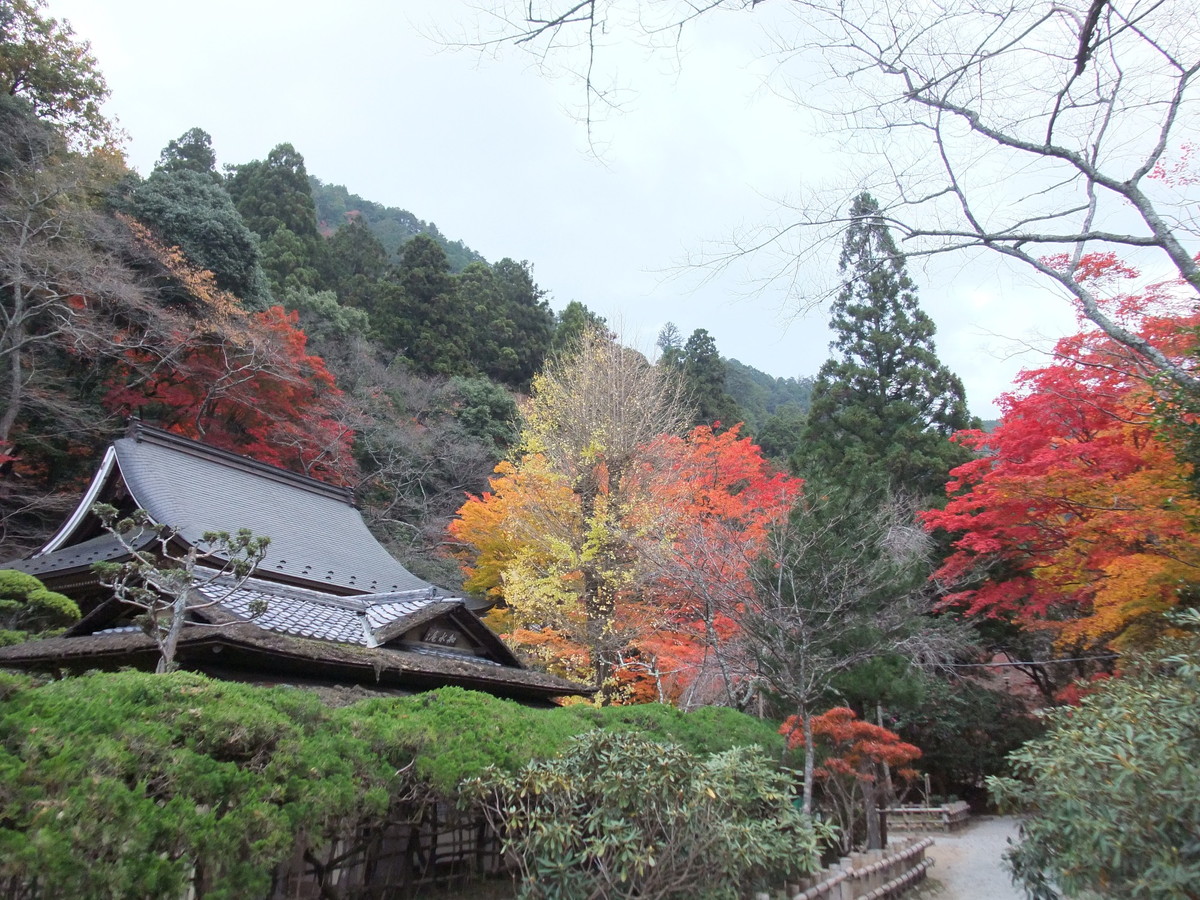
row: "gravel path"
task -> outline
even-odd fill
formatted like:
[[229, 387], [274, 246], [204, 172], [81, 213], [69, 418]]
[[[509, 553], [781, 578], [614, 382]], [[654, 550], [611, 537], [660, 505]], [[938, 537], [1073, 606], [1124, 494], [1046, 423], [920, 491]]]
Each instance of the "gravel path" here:
[[935, 843], [925, 854], [936, 862], [929, 874], [930, 882], [937, 881], [941, 886], [932, 884], [920, 896], [938, 900], [1024, 900], [1024, 894], [1012, 885], [1009, 875], [1002, 865], [1001, 858], [1010, 837], [1015, 839], [1017, 834], [1017, 820], [1011, 817], [975, 817], [965, 828], [949, 834], [932, 833]]

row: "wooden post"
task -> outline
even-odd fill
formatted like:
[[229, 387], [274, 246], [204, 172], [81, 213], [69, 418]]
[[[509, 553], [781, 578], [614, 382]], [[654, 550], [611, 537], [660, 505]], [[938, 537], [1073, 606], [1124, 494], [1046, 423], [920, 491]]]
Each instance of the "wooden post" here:
[[855, 896], [853, 872], [853, 863], [851, 857], [844, 857], [839, 860], [838, 868], [846, 872], [848, 876], [842, 880], [836, 888], [837, 892], [834, 896], [841, 900], [855, 900]]

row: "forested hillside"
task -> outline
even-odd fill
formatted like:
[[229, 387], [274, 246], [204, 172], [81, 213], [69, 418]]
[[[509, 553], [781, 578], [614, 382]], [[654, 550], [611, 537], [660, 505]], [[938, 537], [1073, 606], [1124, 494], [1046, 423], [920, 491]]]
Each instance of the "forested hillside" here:
[[482, 256], [469, 248], [460, 240], [450, 240], [442, 235], [435, 224], [425, 222], [407, 210], [384, 206], [351, 193], [342, 185], [327, 184], [314, 176], [309, 176], [320, 231], [328, 237], [343, 225], [355, 220], [362, 221], [386, 249], [392, 262], [399, 262], [402, 246], [418, 234], [427, 234], [441, 244], [454, 272], [459, 272], [472, 262], [486, 262]]
[[[1181, 198], [1199, 183], [1192, 144], [1173, 135], [1200, 64], [1158, 53], [1195, 23], [1154, 19], [1171, 2], [1119, 16], [1116, 2], [1091, 4], [1086, 17], [1050, 8], [995, 56], [1017, 46], [1046, 22], [1066, 24], [1067, 54], [1044, 46], [1032, 55], [1061, 86], [1052, 103], [985, 128], [977, 88], [987, 97], [994, 56], [972, 45], [952, 76], [913, 80], [899, 102], [961, 122], [985, 143], [1053, 159], [1047, 194], [1073, 166], [1085, 187], [1063, 210], [987, 231], [924, 232], [857, 187], [821, 223], [837, 222], [840, 238], [829, 356], [813, 375], [776, 377], [721, 355], [718, 335], [667, 323], [651, 358], [624, 345], [607, 321], [576, 298], [554, 305], [518, 248], [493, 262], [413, 213], [353, 194], [308, 172], [302, 149], [280, 139], [262, 158], [219, 163], [203, 122], [170, 141], [144, 173], [127, 165], [120, 131], [101, 113], [109, 90], [89, 44], [36, 0], [0, 4], [0, 560], [40, 547], [75, 505], [105, 446], [134, 418], [242, 455], [352, 489], [370, 527], [417, 574], [486, 605], [485, 619], [526, 663], [593, 689], [598, 705], [728, 706], [773, 723], [765, 728], [780, 758], [729, 763], [743, 774], [717, 785], [741, 801], [768, 784], [780, 820], [802, 822], [842, 852], [883, 843], [879, 809], [908, 792], [986, 800], [986, 782], [1014, 756], [1022, 780], [989, 783], [1000, 794], [1037, 812], [1023, 844], [1012, 853], [1016, 875], [1039, 896], [1119, 887], [1130, 896], [1191, 896], [1199, 868], [1194, 717], [1200, 631], [1200, 258]], [[1021, 259], [1078, 303], [1078, 330], [1019, 376], [986, 429], [972, 414], [908, 269], [914, 237], [938, 236]], [[78, 619], [80, 609], [18, 572], [0, 577], [0, 644], [37, 639]], [[44, 846], [27, 835], [64, 835], [40, 793], [20, 792], [21, 824], [0, 824], [20, 866], [2, 877], [35, 896]], [[313, 699], [264, 702], [187, 676], [177, 682], [223, 703], [304, 712], [302, 740], [325, 764], [342, 760], [324, 740], [344, 719], [321, 711]], [[355, 724], [342, 738], [372, 761], [336, 807], [355, 824], [365, 786], [384, 801], [410, 763], [377, 752]], [[215, 807], [191, 801], [178, 808], [135, 770], [122, 770], [105, 809], [208, 816]], [[569, 45], [540, 46], [582, 25], [597, 28], [597, 4], [566, 5], [511, 39], [551, 55]], [[49, 708], [58, 687], [0, 678], [0, 699], [31, 709], [76, 748], [93, 749]], [[1134, 170], [1111, 174], [1103, 140], [1132, 140], [1161, 105], [1162, 129]], [[1127, 74], [1161, 55], [1175, 94], [1120, 106]], [[19, 714], [3, 751], [32, 772], [59, 752], [26, 752], [52, 741]], [[1100, 189], [1117, 193], [1122, 215], [1137, 209], [1145, 232], [1122, 236], [1096, 229]], [[1179, 276], [1149, 283], [1124, 251], [1157, 246]], [[530, 860], [571, 881], [603, 872], [559, 850]], [[648, 769], [597, 743], [605, 764], [643, 784]], [[827, 10], [855, 38], [892, 21]], [[1069, 238], [1025, 231], [1086, 212], [1081, 232]], [[144, 853], [178, 870], [171, 878], [204, 879], [188, 856]], [[627, 798], [600, 784], [623, 810], [598, 819], [606, 839], [626, 824]], [[190, 697], [164, 702], [189, 729], [198, 708]], [[1072, 128], [1091, 135], [1084, 152], [1051, 144]], [[74, 851], [61, 856], [57, 877], [68, 884], [79, 873]], [[1016, 107], [1039, 85], [1018, 65]], [[96, 681], [145, 694], [141, 675]], [[952, 172], [952, 188], [935, 193], [963, 201], [970, 185]], [[597, 718], [581, 705], [567, 719], [571, 733]], [[491, 781], [533, 805], [542, 793]], [[590, 752], [566, 759], [596, 780]], [[307, 770], [285, 780], [307, 798]], [[1074, 705], [1043, 720], [1033, 707]], [[1002, 35], [1012, 10], [987, 23]], [[1012, 123], [1040, 123], [1033, 139]]]
[[[517, 402], [547, 358], [602, 320], [577, 302], [554, 314], [528, 263], [508, 258], [492, 263], [411, 213], [374, 203], [308, 174], [301, 150], [283, 142], [259, 159], [217, 166], [218, 150], [200, 126], [171, 141], [145, 176], [127, 168], [113, 132], [97, 110], [106, 93], [102, 72], [83, 44], [35, 6], [24, 9], [23, 53], [38, 64], [26, 73], [16, 57], [5, 62], [8, 91], [0, 109], [0, 200], [4, 235], [4, 408], [0, 420], [0, 454], [5, 480], [0, 506], [0, 545], [8, 558], [38, 546], [68, 511], [106, 442], [121, 431], [130, 415], [237, 452], [354, 487], [373, 526], [414, 569], [456, 585], [458, 571], [441, 554], [446, 524], [466, 493], [480, 492], [517, 434]], [[696, 414], [696, 422], [715, 419], [767, 429], [781, 401], [771, 389]], [[710, 337], [703, 348], [710, 378], [722, 381], [724, 366]], [[739, 364], [728, 364], [744, 381], [773, 386], [772, 379]], [[792, 448], [772, 445], [782, 459]], [[694, 349], [688, 372], [699, 371]]]

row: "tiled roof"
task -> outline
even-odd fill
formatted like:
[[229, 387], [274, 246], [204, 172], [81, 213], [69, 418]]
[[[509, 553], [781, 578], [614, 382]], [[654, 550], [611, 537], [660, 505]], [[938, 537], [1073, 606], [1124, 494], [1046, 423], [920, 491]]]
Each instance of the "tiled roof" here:
[[249, 529], [257, 536], [269, 536], [272, 542], [258, 571], [344, 591], [371, 593], [427, 589], [431, 586], [393, 559], [366, 528], [349, 491], [141, 425], [129, 436], [114, 443], [120, 472], [136, 505], [148, 511], [155, 521], [176, 528], [189, 543], [197, 544], [205, 532]]
[[[406, 652], [410, 652], [426, 656], [437, 657], [443, 659], [461, 659], [463, 654], [454, 652], [449, 650], [443, 650], [426, 646], [413, 646], [406, 648]], [[474, 662], [484, 665], [497, 667], [501, 667], [500, 663], [494, 661], [481, 658], [476, 658]]]
[[[70, 571], [89, 571], [92, 563], [119, 560], [129, 555], [116, 537], [109, 534], [104, 534], [54, 552], [30, 558], [5, 562], [2, 567], [16, 569], [38, 577], [51, 573], [58, 573]], [[148, 534], [138, 543], [140, 549], [153, 541], [153, 535]]]
[[[320, 641], [269, 632], [247, 622], [218, 628], [187, 624], [180, 634], [177, 659], [183, 667], [204, 671], [207, 665], [226, 665], [268, 680], [283, 678], [311, 679], [331, 684], [358, 684], [368, 688], [420, 690], [451, 684], [519, 699], [544, 700], [551, 697], [593, 693], [591, 689], [548, 674], [510, 666], [499, 666], [466, 654], [412, 652], [388, 647], [372, 648]], [[85, 671], [126, 667], [153, 668], [160, 654], [153, 640], [138, 629], [76, 637], [56, 637], [0, 648], [0, 666], [52, 671]]]
[[[232, 582], [226, 578], [197, 586], [201, 594], [216, 601], [221, 608], [242, 619], [251, 619], [258, 627], [279, 633], [371, 647], [381, 644], [380, 633], [384, 628], [390, 632], [416, 614], [461, 605], [461, 601], [438, 598], [432, 589], [415, 591], [349, 596], [335, 596], [315, 591], [281, 585], [259, 579], [250, 579], [231, 591]], [[266, 611], [255, 617], [253, 610], [255, 604], [265, 604]]]

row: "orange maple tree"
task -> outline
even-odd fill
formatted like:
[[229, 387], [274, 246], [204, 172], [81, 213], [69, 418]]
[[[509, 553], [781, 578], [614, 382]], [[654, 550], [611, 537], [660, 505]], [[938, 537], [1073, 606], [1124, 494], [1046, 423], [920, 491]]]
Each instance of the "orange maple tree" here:
[[[952, 471], [947, 507], [923, 513], [925, 525], [955, 533], [954, 550], [934, 576], [952, 588], [943, 604], [976, 615], [1009, 619], [1026, 628], [1049, 630], [1061, 644], [1077, 647], [1134, 644], [1161, 625], [1161, 614], [1190, 589], [1200, 565], [1199, 504], [1191, 489], [1192, 468], [1180, 461], [1156, 422], [1160, 401], [1151, 372], [1129, 351], [1091, 328], [1057, 342], [1052, 364], [1020, 374], [1017, 390], [999, 399], [1004, 418], [994, 432], [964, 431], [955, 438], [978, 453], [976, 459]], [[1120, 291], [1139, 274], [1110, 255], [1096, 254], [1083, 259], [1075, 277], [1113, 288], [1112, 312], [1131, 330], [1179, 360], [1192, 351], [1200, 315], [1174, 308], [1172, 286], [1160, 285], [1136, 293]]]
[[917, 774], [909, 765], [922, 755], [920, 748], [901, 740], [897, 734], [881, 726], [858, 719], [856, 713], [848, 707], [836, 707], [806, 720], [796, 715], [789, 716], [778, 730], [785, 736], [788, 748], [805, 750], [807, 778], [813, 756], [820, 756], [820, 765], [811, 768], [814, 778], [824, 786], [825, 803], [839, 823], [844, 850], [853, 845], [860, 821], [866, 821], [869, 844], [880, 839], [878, 812], [879, 793], [877, 786], [881, 775], [915, 778]]
[[[606, 479], [600, 478], [599, 504], [613, 504], [604, 517], [587, 518], [567, 479], [535, 452], [498, 465], [488, 493], [468, 497], [450, 527], [469, 590], [489, 595], [505, 605], [491, 620], [515, 643], [562, 674], [585, 680], [591, 671], [587, 615], [580, 601], [583, 557], [594, 547], [620, 546], [620, 552], [605, 562], [613, 569], [607, 576], [621, 587], [607, 630], [622, 642], [615, 676], [625, 701], [676, 699], [707, 671], [714, 649], [736, 629], [727, 599], [749, 589], [748, 568], [772, 525], [786, 516], [803, 482], [774, 471], [757, 446], [735, 428], [719, 434], [702, 425], [684, 437], [663, 435], [638, 451], [636, 465], [624, 476], [621, 498], [608, 497]], [[600, 527], [618, 532], [618, 540], [589, 541], [589, 531]]]
[[465, 576], [464, 588], [503, 604], [488, 615], [489, 624], [557, 674], [586, 682], [592, 665], [582, 637], [586, 619], [577, 602], [580, 576], [569, 548], [578, 545], [584, 521], [567, 479], [550, 467], [542, 454], [527, 454], [515, 462], [501, 461], [489, 481], [490, 490], [480, 495], [469, 495], [447, 528], [457, 548], [454, 552]]

